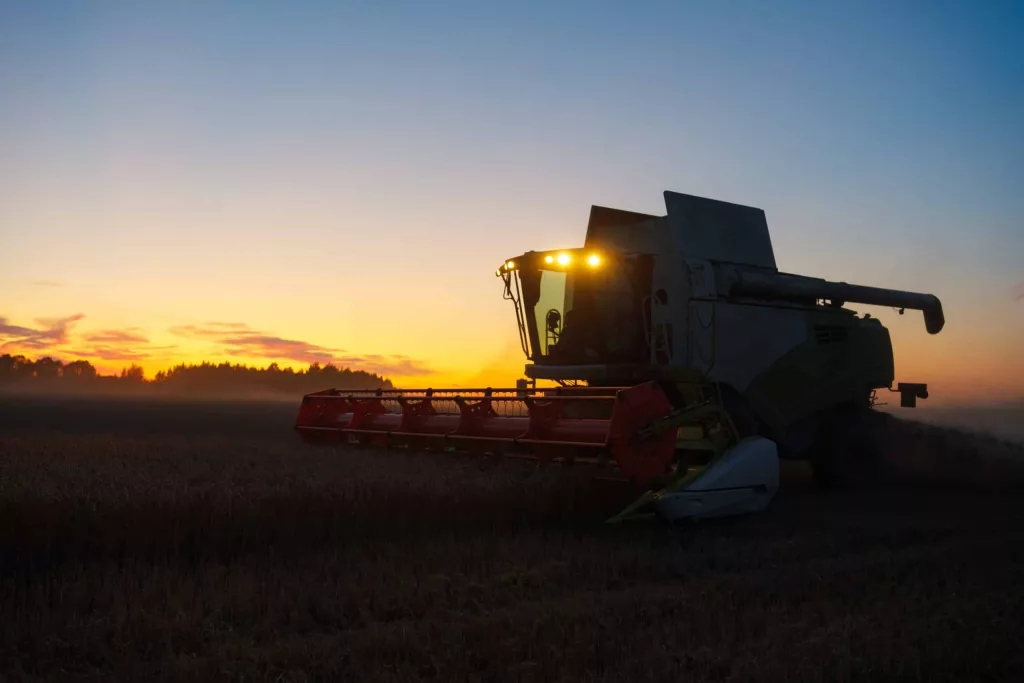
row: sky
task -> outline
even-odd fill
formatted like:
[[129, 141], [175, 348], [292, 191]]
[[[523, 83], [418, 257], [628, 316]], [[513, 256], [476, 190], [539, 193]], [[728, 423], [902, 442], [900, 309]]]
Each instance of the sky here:
[[407, 386], [511, 382], [523, 372], [514, 314], [493, 271], [506, 258], [527, 250], [581, 246], [591, 204], [664, 215], [664, 189], [764, 208], [780, 269], [835, 280], [933, 293], [943, 300], [948, 325], [939, 336], [927, 336], [919, 313], [867, 309], [891, 328], [898, 380], [929, 382], [934, 402], [1002, 400], [1024, 396], [1024, 43], [1024, 4], [1013, 2], [516, 2], [39, 2], [7, 0], [0, 13], [0, 351], [90, 360], [107, 371], [138, 362], [149, 374], [174, 363], [210, 360], [299, 366], [327, 361], [380, 372]]

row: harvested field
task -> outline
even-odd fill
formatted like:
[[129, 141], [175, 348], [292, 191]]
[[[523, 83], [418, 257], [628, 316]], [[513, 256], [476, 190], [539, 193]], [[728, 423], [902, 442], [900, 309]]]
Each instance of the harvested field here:
[[1019, 445], [895, 421], [890, 426], [890, 472], [871, 490], [839, 494], [818, 491], [802, 463], [786, 463], [781, 494], [765, 514], [676, 529], [653, 523], [607, 526], [601, 521], [630, 498], [620, 485], [575, 476], [567, 469], [432, 456], [307, 448], [289, 431], [296, 405], [4, 399], [0, 408], [0, 680], [194, 681], [381, 681], [1024, 680], [1024, 657], [1017, 634], [1024, 623], [1024, 482]]

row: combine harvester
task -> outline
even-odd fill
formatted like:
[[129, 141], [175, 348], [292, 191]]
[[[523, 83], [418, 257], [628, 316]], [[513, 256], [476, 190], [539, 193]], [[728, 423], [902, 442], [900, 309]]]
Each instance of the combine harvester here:
[[904, 408], [927, 396], [927, 385], [901, 383], [893, 390], [894, 362], [889, 332], [879, 320], [846, 308], [851, 303], [921, 310], [928, 333], [937, 334], [945, 324], [941, 304], [933, 295], [847, 284], [778, 271], [764, 210], [673, 192], [664, 192], [667, 216], [655, 216], [593, 206], [583, 248], [525, 253], [505, 260], [497, 272], [515, 309], [523, 351], [530, 362], [516, 388], [339, 391], [331, 389], [304, 396], [295, 428], [310, 443], [350, 443], [424, 451], [455, 450], [475, 455], [494, 454], [600, 465], [635, 483], [641, 496], [615, 518], [654, 513], [672, 519], [712, 517], [756, 512], [768, 505], [778, 488], [780, 458], [809, 460], [821, 485], [842, 488], [857, 478], [858, 463], [870, 459], [868, 441], [877, 389], [899, 392]]

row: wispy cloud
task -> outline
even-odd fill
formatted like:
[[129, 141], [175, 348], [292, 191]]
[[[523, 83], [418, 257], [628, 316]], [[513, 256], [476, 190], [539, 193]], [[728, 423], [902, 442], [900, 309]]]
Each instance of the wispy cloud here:
[[247, 331], [251, 329], [250, 326], [244, 323], [234, 322], [208, 322], [204, 324], [210, 328]]
[[115, 346], [99, 344], [94, 346], [65, 352], [75, 357], [89, 359], [98, 359], [113, 362], [133, 362], [145, 360], [153, 357], [157, 354], [166, 352], [177, 348], [176, 346], [146, 347], [142, 349], [120, 348]]
[[53, 280], [34, 280], [29, 283], [36, 286], [47, 287], [64, 287], [65, 283], [61, 281]]
[[123, 330], [103, 330], [87, 334], [82, 337], [86, 341], [95, 343], [118, 344], [145, 344], [149, 342], [149, 339], [138, 332], [138, 328], [130, 328]]
[[83, 313], [60, 318], [37, 318], [34, 326], [17, 325], [10, 323], [6, 317], [0, 317], [0, 350], [6, 353], [16, 352], [35, 353], [43, 352], [55, 358], [73, 358], [94, 359], [115, 362], [136, 362], [173, 350], [176, 346], [151, 346], [147, 337], [138, 328], [108, 329], [76, 334], [75, 325], [84, 318]]
[[9, 324], [6, 317], [0, 317], [0, 339], [5, 342], [0, 345], [0, 349], [9, 350], [43, 350], [68, 343], [69, 330], [76, 323], [85, 317], [82, 313], [70, 316], [59, 318], [40, 318], [33, 321], [40, 327], [32, 328]]
[[9, 324], [6, 317], [0, 317], [0, 337], [27, 337], [38, 333], [40, 331], [28, 328]]
[[168, 330], [175, 335], [185, 337], [199, 337], [220, 338], [226, 335], [237, 334], [257, 334], [249, 326], [243, 323], [226, 323], [210, 322], [210, 323], [173, 326]]
[[[282, 337], [254, 329], [244, 322], [212, 322], [174, 326], [169, 331], [179, 337], [206, 342], [212, 346], [214, 355], [273, 361], [292, 361], [304, 364], [332, 364], [338, 367], [367, 371], [386, 376], [419, 376], [434, 372], [421, 361], [404, 355], [358, 354], [301, 340]], [[159, 358], [172, 359], [177, 346], [152, 346], [146, 333], [135, 327], [104, 329], [75, 333], [74, 326], [86, 316], [77, 314], [60, 318], [37, 318], [32, 325], [16, 325], [5, 317], [0, 317], [0, 350], [5, 353], [23, 353], [43, 352], [53, 357], [68, 357], [98, 360], [116, 363], [127, 363]]]
[[240, 336], [230, 336], [218, 339], [218, 343], [227, 347], [227, 353], [240, 356], [245, 355], [253, 357], [270, 358], [285, 358], [307, 363], [328, 363], [335, 362], [337, 353], [341, 350], [330, 349], [299, 340], [291, 340], [273, 336], [256, 334], [247, 334]]
[[107, 361], [140, 361], [149, 358], [151, 354], [143, 353], [133, 352], [106, 346], [98, 346], [85, 350], [68, 351], [67, 353], [78, 358], [93, 359], [99, 359]]
[[403, 355], [351, 354], [341, 349], [326, 347], [299, 340], [282, 338], [253, 329], [245, 323], [229, 322], [209, 322], [199, 325], [181, 325], [170, 328], [171, 333], [183, 337], [207, 340], [221, 347], [221, 352], [231, 356], [277, 360], [289, 360], [309, 364], [328, 364], [390, 375], [412, 376], [429, 374], [433, 371], [420, 362]]
[[367, 369], [383, 374], [389, 374], [401, 376], [418, 376], [430, 374], [434, 371], [419, 361], [404, 355], [384, 355], [369, 354], [357, 356], [347, 356], [335, 359], [335, 363], [343, 366], [356, 367]]

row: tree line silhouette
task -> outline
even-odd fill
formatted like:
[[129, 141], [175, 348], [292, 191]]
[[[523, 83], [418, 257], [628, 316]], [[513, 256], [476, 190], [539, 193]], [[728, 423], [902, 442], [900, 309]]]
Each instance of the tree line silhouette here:
[[391, 381], [380, 375], [363, 371], [315, 363], [302, 370], [280, 367], [276, 362], [262, 368], [240, 364], [203, 362], [198, 364], [183, 363], [159, 372], [151, 379], [147, 379], [142, 368], [134, 364], [115, 375], [103, 375], [87, 360], [65, 362], [47, 356], [34, 361], [22, 355], [0, 355], [0, 388], [110, 392], [115, 391], [147, 391], [202, 395], [248, 393], [289, 394], [298, 395], [324, 389], [394, 388]]

